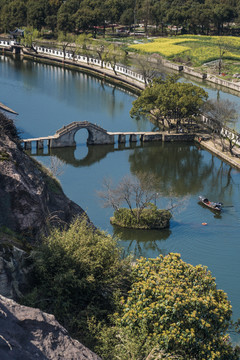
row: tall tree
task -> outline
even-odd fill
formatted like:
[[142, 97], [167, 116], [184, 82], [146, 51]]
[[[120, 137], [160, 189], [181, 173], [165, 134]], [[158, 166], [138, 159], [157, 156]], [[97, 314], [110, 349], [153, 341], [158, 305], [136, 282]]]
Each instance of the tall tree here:
[[5, 5], [1, 11], [2, 26], [6, 32], [6, 30], [10, 31], [14, 30], [14, 29], [19, 27], [23, 27], [27, 25], [27, 20], [26, 22], [27, 16], [27, 8], [25, 2], [21, 0], [15, 0], [13, 1], [7, 5]]
[[80, 8], [81, 0], [69, 0], [64, 2], [63, 2], [57, 13], [57, 25], [58, 31], [61, 31], [65, 33], [65, 36], [67, 32], [74, 32], [76, 27], [75, 16], [75, 15], [79, 9]]
[[229, 143], [228, 151], [233, 155], [233, 149], [236, 145], [236, 141], [240, 141], [240, 135], [236, 132], [234, 137], [230, 134], [222, 136], [224, 135], [221, 132], [223, 127], [229, 127], [234, 128], [235, 125], [238, 118], [238, 112], [236, 107], [234, 103], [226, 99], [227, 100], [208, 100], [205, 104], [204, 109], [205, 115], [212, 120], [211, 126], [213, 130], [213, 134], [215, 134], [220, 139], [222, 146], [222, 151], [226, 150], [225, 149], [225, 138]]
[[41, 0], [37, 1], [33, 0], [29, 0], [27, 4], [27, 20], [28, 26], [33, 26], [31, 27], [35, 28], [40, 31], [45, 24], [46, 12], [47, 14], [48, 1], [46, 0]]
[[144, 90], [141, 93], [137, 100], [133, 101], [133, 106], [129, 114], [133, 117], [137, 117], [144, 115], [163, 125], [167, 122], [168, 128], [175, 125], [177, 131], [183, 120], [195, 120], [201, 111], [201, 108], [208, 96], [206, 92], [201, 88], [195, 85], [188, 83], [176, 83], [176, 77], [169, 77], [167, 80], [157, 79]]

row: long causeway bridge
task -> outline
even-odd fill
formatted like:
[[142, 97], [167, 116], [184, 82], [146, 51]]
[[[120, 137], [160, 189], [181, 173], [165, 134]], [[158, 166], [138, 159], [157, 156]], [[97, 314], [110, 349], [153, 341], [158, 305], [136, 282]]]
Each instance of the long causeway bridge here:
[[128, 139], [130, 143], [132, 142], [137, 142], [139, 139], [141, 142], [162, 141], [181, 141], [186, 140], [190, 141], [194, 140], [194, 134], [184, 134], [180, 133], [176, 134], [169, 134], [165, 132], [109, 132], [97, 125], [86, 121], [81, 122], [73, 122], [67, 125], [56, 131], [54, 135], [50, 136], [26, 139], [22, 140], [23, 145], [25, 150], [31, 150], [34, 142], [37, 149], [42, 149], [44, 146], [44, 141], [49, 148], [53, 148], [68, 147], [76, 146], [75, 137], [76, 132], [81, 129], [86, 129], [88, 132], [87, 145], [113, 144], [116, 142], [121, 143], [125, 143]]

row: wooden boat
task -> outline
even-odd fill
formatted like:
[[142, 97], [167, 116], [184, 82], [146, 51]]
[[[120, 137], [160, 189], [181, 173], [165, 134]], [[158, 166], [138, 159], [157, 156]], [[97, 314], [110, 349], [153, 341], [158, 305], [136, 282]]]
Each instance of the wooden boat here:
[[214, 211], [220, 212], [222, 209], [222, 205], [224, 205], [220, 202], [213, 202], [209, 201], [206, 197], [200, 196], [199, 195], [199, 199], [202, 204]]

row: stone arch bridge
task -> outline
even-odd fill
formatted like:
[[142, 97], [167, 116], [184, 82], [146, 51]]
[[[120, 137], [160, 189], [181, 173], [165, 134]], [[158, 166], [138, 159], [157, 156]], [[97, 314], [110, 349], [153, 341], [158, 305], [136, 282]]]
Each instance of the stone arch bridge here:
[[86, 121], [82, 122], [73, 122], [57, 130], [55, 134], [51, 136], [27, 139], [23, 139], [22, 142], [24, 146], [24, 149], [29, 150], [32, 148], [32, 145], [35, 141], [37, 149], [42, 149], [44, 146], [44, 142], [46, 142], [49, 148], [68, 147], [76, 146], [75, 135], [79, 130], [85, 128], [88, 132], [87, 145], [113, 144], [117, 141], [119, 143], [125, 143], [128, 137], [129, 142], [136, 142], [139, 140], [143, 142], [156, 141], [165, 141], [188, 140], [192, 141], [194, 139], [194, 135], [186, 134], [170, 134], [163, 132], [109, 132], [97, 125]]

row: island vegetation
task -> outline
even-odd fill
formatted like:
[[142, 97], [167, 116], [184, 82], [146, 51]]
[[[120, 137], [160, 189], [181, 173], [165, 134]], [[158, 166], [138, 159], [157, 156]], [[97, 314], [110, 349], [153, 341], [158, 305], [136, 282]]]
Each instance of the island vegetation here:
[[[157, 208], [156, 203], [157, 200], [160, 196], [160, 191], [157, 193], [158, 182], [155, 176], [142, 172], [137, 172], [134, 177], [132, 176], [126, 176], [121, 180], [117, 186], [114, 186], [111, 179], [104, 179], [103, 186], [103, 190], [98, 192], [99, 197], [103, 200], [104, 207], [112, 207], [114, 210], [114, 216], [110, 218], [110, 222], [114, 225], [134, 229], [159, 229], [168, 228], [170, 220], [172, 216], [170, 210], [162, 210]], [[120, 206], [123, 204], [127, 205], [128, 208]]]

